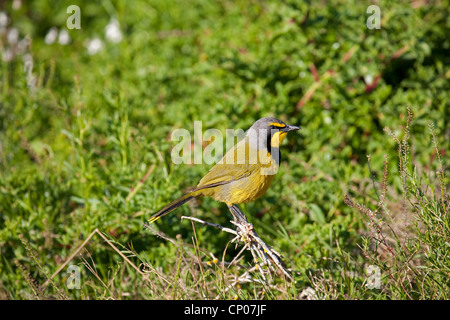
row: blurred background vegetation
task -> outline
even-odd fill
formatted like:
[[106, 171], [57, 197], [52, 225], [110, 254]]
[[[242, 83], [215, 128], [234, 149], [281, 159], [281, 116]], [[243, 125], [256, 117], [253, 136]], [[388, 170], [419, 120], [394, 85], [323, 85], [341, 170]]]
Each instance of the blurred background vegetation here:
[[[60, 298], [89, 299], [220, 298], [252, 298], [299, 299], [309, 286], [318, 298], [339, 299], [449, 299], [449, 279], [441, 276], [428, 283], [419, 270], [427, 270], [428, 278], [445, 271], [428, 264], [423, 242], [410, 243], [417, 248], [394, 273], [390, 269], [404, 248], [394, 245], [418, 238], [424, 224], [415, 216], [417, 209], [403, 186], [397, 143], [383, 129], [388, 126], [397, 137], [402, 137], [410, 108], [414, 116], [409, 129], [408, 170], [430, 189], [444, 228], [440, 238], [427, 237], [442, 251], [441, 261], [448, 261], [448, 198], [442, 191], [449, 181], [436, 179], [447, 170], [450, 135], [450, 18], [448, 1], [176, 1], [69, 1], [12, 1], [1, 2], [0, 6], [0, 296], [9, 299]], [[210, 167], [206, 165], [174, 165], [170, 159], [172, 131], [181, 127], [193, 132], [193, 121], [202, 121], [203, 129], [247, 129], [256, 119], [272, 115], [288, 123], [301, 126], [303, 131], [289, 135], [282, 149], [283, 164], [265, 197], [241, 207], [261, 237], [284, 256], [287, 265], [295, 271], [296, 282], [288, 284], [278, 279], [270, 290], [252, 282], [229, 290], [218, 266], [198, 265], [211, 259], [210, 253], [229, 262], [239, 249], [227, 244], [231, 235], [180, 220], [180, 215], [190, 215], [229, 227], [231, 217], [225, 205], [207, 199], [180, 208], [153, 226], [168, 237], [186, 245], [177, 246], [142, 227], [153, 212], [195, 185]], [[401, 228], [401, 239], [393, 237], [394, 259], [373, 243], [370, 218], [344, 203], [344, 194], [368, 208], [376, 208], [383, 185], [383, 169], [387, 166], [389, 173], [386, 179], [387, 199], [377, 218], [393, 231]], [[68, 291], [66, 268], [53, 277], [51, 285], [43, 285], [97, 227], [141, 269], [156, 268], [147, 281], [100, 237], [95, 236], [70, 263], [82, 267], [82, 289]], [[368, 288], [366, 268], [373, 263], [381, 268], [381, 288]], [[381, 11], [381, 29], [369, 29], [367, 7], [376, 3]], [[81, 29], [67, 29], [68, 6], [80, 7]], [[243, 271], [232, 268], [223, 273], [229, 276]], [[429, 126], [434, 126], [435, 145]], [[135, 190], [144, 177], [142, 188]]]

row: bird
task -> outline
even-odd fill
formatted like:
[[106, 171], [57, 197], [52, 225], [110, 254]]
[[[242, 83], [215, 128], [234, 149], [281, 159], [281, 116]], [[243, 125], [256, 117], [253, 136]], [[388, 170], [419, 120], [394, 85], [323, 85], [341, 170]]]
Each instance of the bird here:
[[288, 125], [275, 117], [265, 117], [256, 121], [247, 131], [245, 137], [230, 149], [219, 162], [217, 162], [201, 180], [195, 188], [162, 208], [148, 219], [150, 224], [184, 204], [198, 197], [211, 197], [217, 201], [226, 203], [236, 222], [245, 218], [237, 205], [254, 201], [264, 195], [270, 186], [279, 167], [281, 158], [280, 147], [288, 132], [302, 129], [298, 126]]

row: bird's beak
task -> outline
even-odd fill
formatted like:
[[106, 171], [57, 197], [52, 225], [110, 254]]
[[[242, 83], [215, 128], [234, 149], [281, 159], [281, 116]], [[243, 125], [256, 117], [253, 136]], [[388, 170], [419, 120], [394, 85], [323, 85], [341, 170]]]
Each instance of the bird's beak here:
[[290, 125], [286, 125], [286, 127], [282, 129], [281, 130], [281, 131], [286, 132], [292, 131], [301, 130], [301, 128], [297, 126]]

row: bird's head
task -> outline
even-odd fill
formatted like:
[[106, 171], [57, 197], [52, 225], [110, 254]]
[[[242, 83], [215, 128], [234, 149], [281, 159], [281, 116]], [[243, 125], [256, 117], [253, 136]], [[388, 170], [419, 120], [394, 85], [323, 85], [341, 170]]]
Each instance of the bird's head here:
[[288, 125], [279, 119], [272, 117], [266, 117], [258, 120], [251, 126], [247, 133], [251, 140], [257, 138], [256, 142], [257, 140], [258, 149], [266, 148], [270, 150], [272, 148], [279, 148], [279, 147], [285, 138], [288, 132], [297, 130], [302, 129], [298, 126]]

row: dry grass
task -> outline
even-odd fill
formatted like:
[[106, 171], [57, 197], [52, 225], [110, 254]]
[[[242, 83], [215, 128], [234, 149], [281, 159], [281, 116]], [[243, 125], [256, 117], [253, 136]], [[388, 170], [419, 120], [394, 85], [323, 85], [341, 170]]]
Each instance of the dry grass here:
[[450, 271], [449, 266], [445, 261], [450, 261], [448, 250], [444, 248], [448, 243], [450, 213], [447, 208], [450, 201], [450, 197], [446, 187], [444, 171], [432, 125], [429, 125], [431, 137], [437, 156], [439, 168], [436, 172], [436, 178], [432, 186], [420, 184], [416, 166], [412, 172], [409, 157], [409, 130], [414, 116], [408, 107], [408, 115], [402, 138], [397, 138], [391, 130], [384, 130], [398, 143], [398, 167], [402, 188], [402, 195], [396, 195], [394, 190], [388, 186], [389, 168], [388, 156], [385, 156], [383, 176], [380, 187], [381, 191], [378, 197], [378, 202], [374, 210], [352, 200], [346, 195], [344, 200], [347, 205], [359, 211], [367, 217], [368, 225], [368, 230], [365, 236], [365, 241], [360, 247], [370, 262], [384, 270], [386, 284], [385, 288], [393, 293], [393, 298], [424, 299], [447, 299], [450, 294], [449, 287], [444, 275]]

